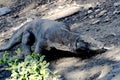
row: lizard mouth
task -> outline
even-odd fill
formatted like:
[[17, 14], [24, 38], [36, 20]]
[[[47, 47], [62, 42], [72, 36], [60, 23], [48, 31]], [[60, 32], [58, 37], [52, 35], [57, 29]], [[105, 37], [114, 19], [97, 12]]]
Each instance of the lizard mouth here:
[[90, 45], [89, 44], [89, 49], [95, 51], [104, 49], [104, 45], [103, 44], [99, 42], [99, 43], [94, 44], [94, 43]]
[[89, 43], [84, 41], [85, 40], [79, 40], [81, 39], [77, 38], [75, 44], [76, 50], [85, 50], [96, 51], [104, 49], [104, 45], [101, 43], [97, 43], [99, 44], [95, 43], [97, 44], [93, 43]]

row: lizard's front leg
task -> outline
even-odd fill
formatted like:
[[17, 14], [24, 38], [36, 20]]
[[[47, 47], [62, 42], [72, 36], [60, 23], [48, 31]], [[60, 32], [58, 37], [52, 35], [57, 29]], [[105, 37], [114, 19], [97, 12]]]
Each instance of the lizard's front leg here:
[[40, 54], [42, 50], [46, 45], [47, 47], [47, 41], [45, 39], [41, 39], [37, 41], [35, 48], [35, 53], [39, 54], [39, 52]]
[[21, 42], [22, 46], [22, 50], [23, 52], [22, 51], [23, 54], [21, 55], [25, 56], [31, 53], [31, 47], [29, 43], [30, 41], [30, 33], [27, 31], [23, 33], [22, 40], [22, 44]]

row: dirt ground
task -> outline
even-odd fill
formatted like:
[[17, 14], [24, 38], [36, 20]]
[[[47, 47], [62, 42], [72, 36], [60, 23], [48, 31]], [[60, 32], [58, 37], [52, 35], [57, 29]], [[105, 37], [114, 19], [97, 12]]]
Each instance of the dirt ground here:
[[[99, 53], [83, 51], [80, 52], [80, 54], [74, 54], [67, 52], [56, 50], [46, 51], [42, 53], [46, 55], [47, 61], [48, 59], [51, 63], [51, 69], [57, 70], [60, 75], [62, 76], [60, 80], [119, 80], [120, 78], [120, 48], [119, 50], [120, 44], [120, 1], [118, 0], [8, 0], [0, 0], [0, 7], [8, 7], [12, 10], [7, 14], [0, 16], [0, 45], [1, 45], [8, 41], [8, 40], [14, 31], [19, 28], [19, 25], [24, 22], [28, 19], [32, 18], [43, 18], [55, 20], [62, 22], [63, 22], [71, 28], [71, 30], [77, 33], [85, 35], [92, 37], [97, 40], [102, 42], [104, 45], [110, 49], [106, 51]], [[76, 12], [72, 13], [67, 16], [62, 17], [58, 14], [65, 13], [61, 11], [69, 11], [68, 7], [72, 12], [73, 10], [71, 9], [76, 9]], [[10, 76], [4, 71], [0, 73], [0, 80], [5, 80], [7, 76], [8, 77]], [[14, 49], [10, 50], [13, 51]], [[0, 68], [2, 67], [1, 65]]]

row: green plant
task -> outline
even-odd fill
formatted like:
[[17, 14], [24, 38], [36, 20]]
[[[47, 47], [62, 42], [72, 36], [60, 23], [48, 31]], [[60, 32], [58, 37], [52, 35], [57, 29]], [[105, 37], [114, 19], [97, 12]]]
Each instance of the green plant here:
[[[30, 55], [26, 56], [24, 60], [23, 61], [19, 60], [17, 56], [11, 57], [10, 58], [8, 52], [5, 52], [3, 56], [4, 57], [0, 59], [0, 61], [2, 64], [6, 64], [8, 65], [8, 69], [7, 67], [6, 70], [10, 70], [12, 73], [10, 79], [11, 80], [57, 80], [59, 79], [59, 75], [56, 74], [56, 72], [52, 72], [48, 67], [49, 67], [49, 63], [44, 60], [44, 58], [45, 56], [37, 54], [33, 52], [32, 55]], [[14, 51], [18, 54], [17, 55], [21, 53], [21, 50], [19, 49], [16, 51]]]

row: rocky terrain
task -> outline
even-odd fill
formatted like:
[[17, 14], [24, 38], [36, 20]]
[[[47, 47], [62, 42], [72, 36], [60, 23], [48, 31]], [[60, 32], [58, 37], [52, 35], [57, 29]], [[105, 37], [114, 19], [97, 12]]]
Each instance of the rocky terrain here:
[[[98, 53], [94, 52], [82, 51], [78, 54], [74, 54], [67, 52], [56, 50], [47, 51], [43, 51], [43, 54], [47, 55], [46, 56], [47, 60], [51, 62], [51, 69], [56, 69], [61, 76], [61, 80], [119, 80], [120, 76], [120, 48], [119, 50], [120, 44], [120, 1], [118, 0], [43, 0], [45, 1], [39, 0], [8, 0], [10, 1], [4, 0], [0, 0], [0, 40], [0, 45], [3, 45], [10, 37], [14, 31], [20, 27], [19, 25], [27, 21], [32, 20], [35, 18], [42, 18], [56, 20], [62, 22], [63, 22], [71, 28], [71, 30], [77, 33], [85, 35], [92, 37], [97, 40], [102, 42], [108, 48], [109, 48], [106, 52], [102, 52]], [[0, 71], [0, 80], [5, 80], [5, 78], [10, 76], [4, 71]], [[10, 51], [10, 52], [14, 51], [17, 47], [20, 47], [20, 45]], [[3, 7], [5, 9], [1, 10]], [[3, 67], [1, 66], [0, 66], [1, 69]]]

